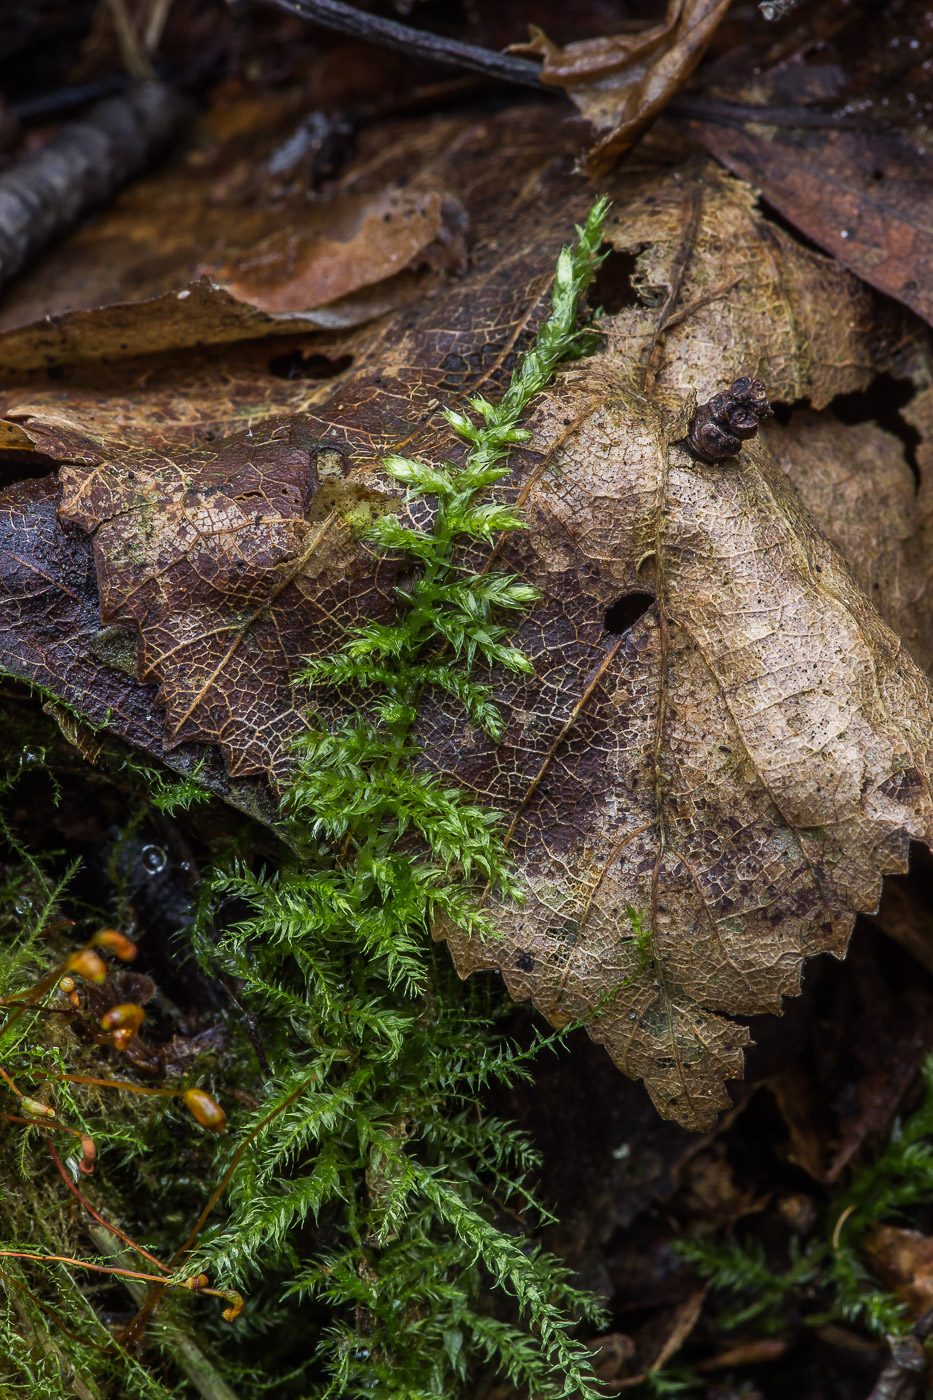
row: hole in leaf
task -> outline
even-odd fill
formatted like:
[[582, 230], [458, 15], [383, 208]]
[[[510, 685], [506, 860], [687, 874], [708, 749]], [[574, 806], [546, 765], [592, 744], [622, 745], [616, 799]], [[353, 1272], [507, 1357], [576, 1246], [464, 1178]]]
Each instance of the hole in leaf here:
[[320, 353], [306, 353], [297, 348], [269, 358], [268, 366], [270, 373], [277, 377], [289, 380], [304, 379], [318, 380], [335, 377], [351, 367], [353, 363], [353, 356], [348, 354], [333, 359]]
[[17, 482], [40, 478], [58, 470], [60, 463], [53, 458], [38, 452], [27, 450], [0, 450], [0, 490]]
[[601, 307], [607, 315], [615, 315], [627, 307], [639, 304], [640, 296], [632, 281], [638, 258], [637, 253], [611, 251], [604, 259], [591, 285], [588, 295], [588, 302], [594, 308]]
[[829, 408], [846, 425], [873, 422], [899, 438], [903, 445], [905, 458], [918, 484], [920, 479], [917, 451], [922, 439], [921, 433], [903, 417], [902, 411], [913, 399], [915, 392], [914, 384], [908, 379], [895, 377], [887, 372], [875, 376], [865, 389], [838, 395], [830, 401]]
[[622, 595], [606, 609], [604, 616], [604, 627], [608, 633], [619, 636], [627, 633], [655, 602], [654, 595], [644, 592], [635, 591]]
[[[828, 407], [838, 420], [850, 426], [865, 423], [874, 423], [899, 438], [903, 446], [905, 460], [919, 486], [920, 474], [917, 451], [923, 436], [904, 416], [902, 410], [913, 400], [916, 390], [911, 380], [883, 373], [875, 376], [865, 389], [838, 395], [831, 400]], [[771, 407], [776, 421], [783, 426], [789, 424], [796, 410], [811, 408], [810, 399], [802, 398], [791, 402], [772, 401]]]

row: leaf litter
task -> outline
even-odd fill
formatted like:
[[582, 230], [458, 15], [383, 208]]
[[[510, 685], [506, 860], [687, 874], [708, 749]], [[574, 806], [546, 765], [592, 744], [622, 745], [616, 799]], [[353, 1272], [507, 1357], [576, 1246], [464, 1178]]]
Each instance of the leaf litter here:
[[[702, 466], [682, 446], [689, 407], [744, 373], [764, 377], [773, 400], [826, 406], [835, 396], [863, 389], [878, 368], [870, 293], [836, 265], [794, 241], [757, 212], [753, 191], [695, 157], [673, 164], [661, 139], [645, 143], [639, 169], [613, 178], [612, 257], [630, 260], [631, 292], [603, 322], [604, 348], [543, 395], [509, 487], [530, 527], [504, 549], [504, 564], [538, 586], [543, 599], [516, 638], [534, 660], [535, 680], [497, 686], [509, 727], [499, 749], [429, 704], [421, 724], [426, 761], [504, 811], [527, 902], [495, 911], [501, 938], [485, 948], [445, 928], [460, 973], [498, 966], [515, 998], [529, 997], [556, 1025], [579, 1019], [627, 1073], [644, 1079], [660, 1111], [688, 1127], [706, 1128], [729, 1102], [724, 1081], [741, 1077], [747, 1018], [798, 992], [803, 959], [819, 951], [844, 952], [855, 913], [876, 906], [883, 873], [905, 868], [908, 840], [930, 837], [930, 685], [794, 492], [791, 448], [779, 467], [764, 442], [748, 443], [732, 464]], [[493, 388], [502, 365], [539, 314], [555, 250], [591, 198], [583, 182], [536, 145], [541, 122], [532, 109], [467, 127], [431, 173], [438, 190], [457, 188], [472, 226], [473, 264], [407, 315], [356, 333], [358, 361], [336, 381], [310, 384], [299, 419], [278, 416], [275, 390], [239, 423], [212, 414], [209, 434], [164, 422], [158, 394], [139, 417], [111, 394], [98, 421], [87, 393], [64, 386], [19, 400], [7, 385], [7, 415], [61, 471], [7, 489], [6, 587], [23, 618], [7, 635], [5, 669], [47, 685], [93, 720], [161, 755], [179, 746], [219, 746], [231, 779], [283, 781], [302, 706], [291, 679], [299, 657], [326, 652], [349, 621], [392, 607], [393, 569], [375, 567], [355, 530], [372, 512], [400, 506], [378, 460], [389, 449], [429, 458], [451, 452], [435, 408]], [[477, 172], [493, 144], [526, 173], [524, 206], [497, 209]], [[835, 465], [805, 453], [813, 504], [827, 510]], [[76, 606], [93, 616], [99, 591], [99, 628], [73, 631], [67, 621]], [[886, 576], [880, 601], [895, 617], [910, 611]], [[55, 540], [36, 548], [39, 515]], [[146, 726], [124, 717], [145, 707]]]
[[441, 194], [428, 183], [399, 185], [391, 180], [378, 189], [315, 192], [282, 178], [282, 150], [302, 127], [305, 97], [292, 89], [275, 99], [218, 102], [197, 122], [163, 167], [128, 188], [93, 223], [78, 229], [9, 289], [0, 306], [0, 364], [19, 369], [280, 334], [297, 321], [306, 327], [347, 327], [369, 321], [420, 296], [440, 273], [462, 270], [465, 253], [463, 211], [454, 192]]

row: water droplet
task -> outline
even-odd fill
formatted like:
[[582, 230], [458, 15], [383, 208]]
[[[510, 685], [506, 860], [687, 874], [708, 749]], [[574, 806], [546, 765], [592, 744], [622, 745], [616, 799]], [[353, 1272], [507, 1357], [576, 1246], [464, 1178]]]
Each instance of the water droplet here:
[[148, 874], [158, 874], [165, 870], [168, 863], [167, 853], [160, 847], [155, 845], [147, 845], [142, 848], [141, 857], [141, 863]]
[[32, 900], [27, 895], [19, 895], [14, 899], [13, 904], [14, 911], [21, 916], [25, 916], [32, 912], [33, 906]]
[[22, 751], [21, 760], [22, 767], [34, 767], [42, 764], [42, 754], [36, 750], [26, 749]]

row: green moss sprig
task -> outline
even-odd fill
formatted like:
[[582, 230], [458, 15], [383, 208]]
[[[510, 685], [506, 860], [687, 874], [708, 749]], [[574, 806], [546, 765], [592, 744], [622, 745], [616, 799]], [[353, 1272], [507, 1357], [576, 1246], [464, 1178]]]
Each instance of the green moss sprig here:
[[927, 1205], [933, 1195], [933, 1057], [929, 1056], [923, 1064], [924, 1098], [910, 1115], [896, 1121], [888, 1139], [874, 1155], [859, 1159], [843, 1189], [834, 1195], [820, 1230], [805, 1244], [793, 1237], [786, 1268], [774, 1267], [760, 1242], [731, 1239], [721, 1243], [700, 1240], [679, 1242], [677, 1249], [717, 1291], [731, 1296], [733, 1302], [721, 1316], [720, 1324], [729, 1330], [755, 1322], [763, 1331], [782, 1328], [787, 1311], [800, 1311], [805, 1322], [816, 1327], [832, 1320], [860, 1323], [878, 1337], [909, 1332], [912, 1322], [905, 1305], [876, 1281], [863, 1250], [873, 1226], [902, 1219], [913, 1208]]
[[[464, 790], [420, 770], [412, 733], [422, 695], [439, 688], [496, 741], [503, 725], [485, 670], [530, 671], [530, 662], [508, 640], [507, 616], [533, 603], [535, 592], [510, 573], [474, 570], [462, 563], [464, 546], [489, 547], [504, 532], [523, 528], [515, 512], [483, 494], [506, 474], [509, 449], [529, 437], [519, 419], [560, 363], [589, 349], [593, 334], [577, 329], [579, 299], [595, 272], [607, 204], [601, 200], [557, 263], [551, 310], [498, 403], [474, 396], [471, 414], [446, 411], [446, 422], [467, 448], [462, 465], [389, 457], [384, 469], [415, 498], [434, 498], [431, 524], [419, 529], [385, 516], [367, 532], [375, 550], [413, 560], [413, 579], [397, 589], [397, 619], [354, 626], [339, 651], [309, 663], [303, 675], [312, 690], [342, 691], [358, 703], [354, 715], [331, 729], [315, 721], [297, 745], [298, 771], [284, 807], [294, 836], [313, 855], [268, 875], [240, 867], [214, 879], [213, 894], [242, 901], [252, 910], [204, 952], [241, 981], [243, 1000], [260, 1011], [274, 1083], [228, 1156], [224, 1177], [228, 1219], [205, 1234], [185, 1270], [203, 1269], [226, 1286], [278, 1268], [290, 1296], [327, 1305], [334, 1317], [316, 1359], [329, 1373], [326, 1396], [453, 1397], [483, 1368], [540, 1396], [597, 1396], [587, 1348], [572, 1336], [576, 1318], [599, 1310], [571, 1284], [565, 1267], [535, 1246], [530, 1231], [542, 1214], [526, 1182], [538, 1159], [523, 1134], [478, 1112], [477, 1097], [489, 1083], [528, 1076], [528, 1057], [495, 1033], [496, 1011], [476, 988], [463, 991], [427, 933], [439, 914], [476, 934], [494, 934], [473, 890], [478, 881], [514, 898], [518, 892], [502, 836], [502, 816], [474, 802]], [[296, 1232], [326, 1221], [330, 1246], [309, 1260], [294, 1255]], [[511, 1299], [511, 1311], [489, 1301], [497, 1293]]]

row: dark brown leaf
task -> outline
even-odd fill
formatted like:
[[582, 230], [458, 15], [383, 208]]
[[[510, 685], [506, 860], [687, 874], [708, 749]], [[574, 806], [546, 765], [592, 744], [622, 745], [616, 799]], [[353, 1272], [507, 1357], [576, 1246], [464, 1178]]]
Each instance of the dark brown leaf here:
[[805, 9], [777, 40], [767, 26], [751, 27], [745, 43], [713, 64], [706, 78], [716, 120], [689, 121], [689, 131], [729, 169], [759, 188], [781, 215], [865, 281], [906, 304], [929, 322], [933, 317], [930, 271], [933, 248], [929, 177], [929, 114], [933, 105], [931, 15], [925, 0], [906, 0], [892, 7], [856, 0], [850, 4]]

